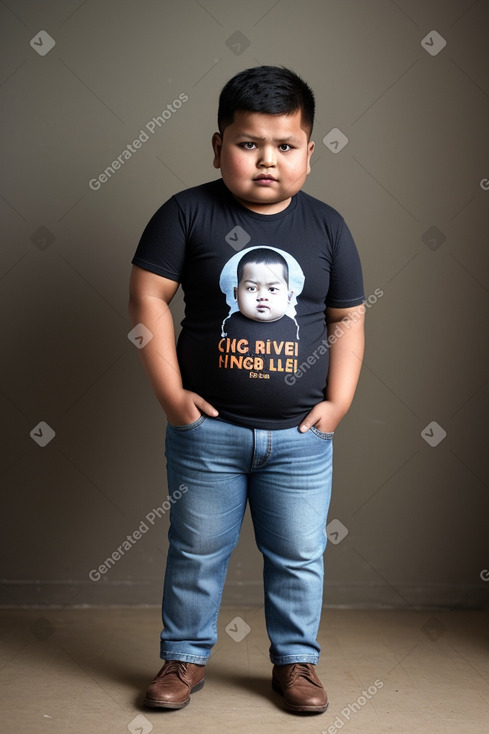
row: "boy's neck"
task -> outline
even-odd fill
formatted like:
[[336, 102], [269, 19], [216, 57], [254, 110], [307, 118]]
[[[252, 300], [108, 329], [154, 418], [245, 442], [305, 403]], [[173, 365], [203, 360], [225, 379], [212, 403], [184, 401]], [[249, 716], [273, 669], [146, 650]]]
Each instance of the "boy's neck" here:
[[279, 213], [285, 210], [290, 204], [292, 200], [292, 197], [279, 202], [262, 204], [248, 201], [239, 198], [232, 194], [236, 201], [246, 208], [255, 213], [266, 215], [270, 215]]

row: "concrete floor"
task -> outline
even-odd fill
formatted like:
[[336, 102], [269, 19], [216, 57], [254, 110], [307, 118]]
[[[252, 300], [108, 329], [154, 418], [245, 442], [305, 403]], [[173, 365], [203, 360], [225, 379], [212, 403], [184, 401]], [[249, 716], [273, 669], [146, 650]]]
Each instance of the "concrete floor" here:
[[141, 706], [143, 692], [161, 664], [158, 655], [160, 623], [158, 608], [31, 610], [1, 610], [2, 642], [0, 664], [0, 730], [7, 732], [63, 734], [126, 732], [148, 734], [152, 731], [190, 734], [247, 733], [257, 734], [310, 732], [317, 734], [382, 734], [386, 732], [398, 734], [459, 734], [463, 731], [479, 734], [489, 733], [489, 612], [476, 611], [430, 612], [324, 610], [320, 636], [322, 656], [317, 669], [330, 697], [330, 707], [324, 715], [298, 717], [284, 712], [281, 697], [270, 689], [271, 668], [262, 608], [225, 608], [221, 610], [219, 639], [208, 667], [205, 688], [193, 695], [190, 705], [180, 711], [153, 712]]

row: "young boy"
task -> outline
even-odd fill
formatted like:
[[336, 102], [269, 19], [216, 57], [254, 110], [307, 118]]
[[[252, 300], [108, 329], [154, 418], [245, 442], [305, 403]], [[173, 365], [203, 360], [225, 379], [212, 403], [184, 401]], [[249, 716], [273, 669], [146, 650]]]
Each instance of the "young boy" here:
[[[132, 264], [130, 307], [133, 324], [143, 323], [154, 336], [140, 352], [149, 379], [167, 417], [166, 450], [169, 493], [185, 485], [171, 509], [169, 544], [163, 596], [160, 656], [165, 662], [146, 693], [146, 706], [177, 709], [189, 704], [190, 694], [203, 686], [205, 666], [216, 639], [216, 625], [229, 557], [238, 540], [245, 508], [249, 501], [257, 545], [264, 558], [265, 616], [269, 638], [273, 688], [283, 696], [287, 711], [321, 713], [327, 709], [328, 697], [315, 671], [320, 651], [317, 638], [322, 603], [325, 530], [331, 491], [333, 432], [351, 405], [359, 376], [364, 345], [362, 273], [357, 250], [344, 220], [334, 209], [301, 191], [311, 165], [314, 97], [308, 85], [289, 69], [263, 66], [240, 72], [224, 86], [219, 99], [218, 131], [213, 136], [214, 164], [223, 178], [176, 194], [157, 211], [145, 229]], [[279, 250], [288, 262], [297, 262], [304, 281], [295, 312], [301, 339], [293, 342], [279, 338], [222, 338], [220, 329], [228, 311], [219, 283], [220, 274], [236, 252], [259, 246]], [[177, 348], [169, 305], [181, 283], [187, 305]], [[257, 357], [267, 365], [269, 379], [253, 379]], [[341, 337], [327, 342], [328, 333], [341, 321], [346, 322]]]

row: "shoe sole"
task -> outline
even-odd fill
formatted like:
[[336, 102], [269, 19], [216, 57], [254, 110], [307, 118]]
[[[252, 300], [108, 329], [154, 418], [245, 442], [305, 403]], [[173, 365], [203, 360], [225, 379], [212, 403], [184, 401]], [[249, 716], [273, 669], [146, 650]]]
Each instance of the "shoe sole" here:
[[[143, 702], [145, 706], [152, 708], [177, 710], [186, 707], [190, 702], [190, 695], [187, 699], [182, 702], [160, 701], [153, 699], [145, 698]], [[203, 679], [198, 683], [190, 690], [190, 694], [192, 694], [202, 689], [205, 683], [205, 679]]]
[[283, 690], [281, 686], [274, 680], [272, 680], [272, 686], [273, 690], [280, 694], [284, 698], [284, 702], [286, 710], [296, 713], [324, 713], [328, 709], [329, 703], [328, 701], [324, 706], [318, 706], [296, 705], [288, 703], [285, 699], [285, 695]]

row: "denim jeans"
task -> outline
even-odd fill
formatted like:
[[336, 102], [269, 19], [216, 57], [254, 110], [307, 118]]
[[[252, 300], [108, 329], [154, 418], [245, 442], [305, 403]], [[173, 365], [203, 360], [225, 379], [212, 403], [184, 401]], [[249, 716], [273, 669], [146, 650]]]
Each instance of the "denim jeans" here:
[[229, 558], [238, 540], [247, 502], [249, 502], [257, 546], [264, 557], [263, 573], [267, 632], [270, 640], [270, 660], [276, 664], [300, 662], [318, 663], [320, 648], [316, 639], [321, 615], [323, 584], [323, 555], [326, 545], [326, 524], [331, 492], [332, 468], [332, 436], [312, 428], [302, 435], [297, 428], [278, 430], [250, 429], [203, 415], [192, 424], [179, 427], [167, 425], [166, 444], [169, 494], [176, 497], [171, 505], [169, 539], [162, 608], [161, 658], [205, 664], [217, 639], [217, 620]]

